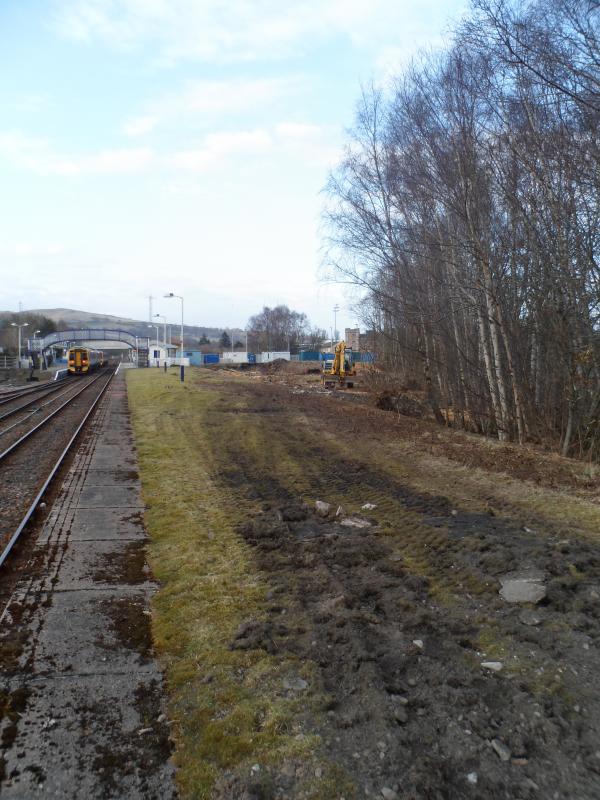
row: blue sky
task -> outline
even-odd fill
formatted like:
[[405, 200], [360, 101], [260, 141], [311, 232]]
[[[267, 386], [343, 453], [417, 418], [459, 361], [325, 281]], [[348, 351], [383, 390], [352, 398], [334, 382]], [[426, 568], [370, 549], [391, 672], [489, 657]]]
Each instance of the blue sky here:
[[[142, 318], [148, 314], [147, 296], [173, 291], [186, 297], [186, 323], [241, 327], [263, 305], [282, 303], [307, 313], [313, 323], [329, 329], [335, 302], [342, 306], [337, 325], [353, 324], [352, 297], [320, 280], [319, 217], [327, 174], [339, 158], [362, 83], [383, 82], [421, 48], [440, 46], [450, 25], [465, 8], [465, 0], [370, 0], [301, 0], [254, 0], [0, 0], [0, 309], [68, 307]], [[156, 300], [154, 309], [174, 320], [178, 311], [165, 300]]]

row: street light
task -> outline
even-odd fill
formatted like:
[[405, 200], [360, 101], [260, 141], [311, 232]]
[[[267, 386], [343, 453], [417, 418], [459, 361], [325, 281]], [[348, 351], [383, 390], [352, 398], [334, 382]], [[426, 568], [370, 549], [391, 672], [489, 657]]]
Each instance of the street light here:
[[163, 334], [165, 346], [166, 349], [167, 343], [166, 327], [167, 325], [166, 320], [166, 316], [161, 315], [157, 313], [153, 316], [163, 320], [164, 329]]
[[11, 325], [18, 328], [18, 362], [19, 368], [21, 365], [21, 329], [28, 326], [28, 323], [19, 324], [15, 322], [12, 322]]
[[338, 304], [336, 304], [333, 309], [334, 315], [334, 325], [333, 334], [337, 340], [338, 336], [337, 325], [337, 313], [339, 312], [340, 308]]
[[183, 352], [183, 336], [184, 314], [184, 300], [182, 296], [176, 295], [172, 292], [163, 296], [166, 298], [176, 298], [180, 299], [181, 303], [181, 350], [180, 373], [180, 380], [183, 381], [184, 379]]

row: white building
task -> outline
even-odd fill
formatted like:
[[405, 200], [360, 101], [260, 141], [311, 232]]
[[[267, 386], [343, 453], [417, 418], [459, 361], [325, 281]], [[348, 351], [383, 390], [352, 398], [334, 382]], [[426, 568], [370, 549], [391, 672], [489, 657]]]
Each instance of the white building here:
[[220, 359], [222, 363], [239, 364], [243, 364], [248, 363], [248, 352], [243, 352], [227, 351], [222, 353]]
[[279, 359], [290, 361], [291, 359], [290, 351], [264, 351], [256, 355], [256, 363], [269, 363]]
[[189, 365], [189, 358], [182, 359], [176, 358], [176, 352], [177, 348], [175, 346], [155, 341], [150, 341], [149, 348], [149, 366], [154, 367], [163, 366], [166, 361], [168, 366], [175, 364], [179, 364], [182, 360], [184, 365]]

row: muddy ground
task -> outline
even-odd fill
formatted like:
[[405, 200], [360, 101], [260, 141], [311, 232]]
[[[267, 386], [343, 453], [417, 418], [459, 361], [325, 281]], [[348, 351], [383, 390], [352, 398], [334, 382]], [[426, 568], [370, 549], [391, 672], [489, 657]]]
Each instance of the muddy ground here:
[[[252, 548], [257, 565], [269, 584], [267, 615], [245, 619], [230, 645], [232, 649], [260, 649], [297, 658], [304, 668], [283, 682], [288, 694], [307, 697], [301, 735], [319, 735], [319, 760], [310, 766], [301, 762], [225, 773], [215, 789], [216, 798], [297, 798], [305, 796], [308, 778], [328, 770], [339, 777], [335, 796], [449, 800], [460, 798], [550, 798], [600, 799], [600, 546], [598, 538], [563, 518], [553, 521], [536, 512], [522, 516], [491, 499], [488, 513], [455, 504], [450, 473], [447, 493], [419, 491], [368, 457], [370, 441], [375, 452], [399, 432], [377, 429], [372, 414], [351, 418], [336, 399], [307, 397], [287, 388], [216, 379], [206, 388], [222, 395], [208, 421], [213, 431], [213, 456], [220, 466], [214, 476], [247, 512], [237, 531]], [[501, 579], [516, 573], [535, 578], [538, 602], [510, 602], [500, 595]], [[332, 504], [326, 517], [315, 513], [315, 499]], [[557, 465], [557, 475], [571, 475], [568, 463]], [[542, 465], [533, 478], [547, 473], [550, 467]], [[348, 517], [364, 527], [348, 526]], [[410, 420], [410, 432], [421, 423]]]

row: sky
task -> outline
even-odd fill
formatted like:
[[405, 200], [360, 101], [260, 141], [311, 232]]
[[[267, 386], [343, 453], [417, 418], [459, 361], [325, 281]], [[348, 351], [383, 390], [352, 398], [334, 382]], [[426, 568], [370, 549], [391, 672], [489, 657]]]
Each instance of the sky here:
[[323, 281], [321, 212], [328, 173], [340, 159], [362, 85], [388, 82], [419, 50], [440, 47], [467, 3], [463, 0], [179, 0], [0, 0], [0, 310], [65, 307], [143, 319], [148, 317], [148, 295], [156, 297], [153, 311], [178, 320], [178, 301], [162, 299], [168, 291], [185, 297], [185, 323], [221, 327], [244, 327], [250, 315], [280, 302], [307, 314], [312, 324], [331, 329], [334, 304], [339, 304], [338, 328], [355, 324], [355, 295], [342, 286]]

